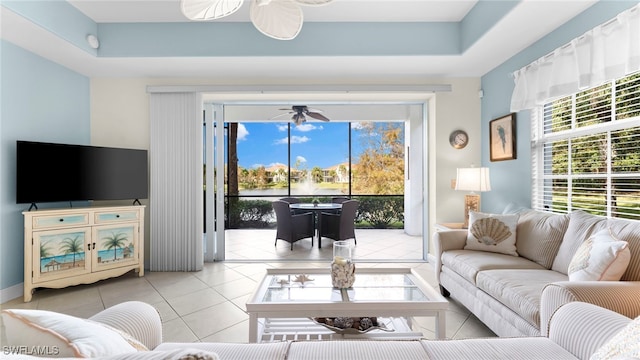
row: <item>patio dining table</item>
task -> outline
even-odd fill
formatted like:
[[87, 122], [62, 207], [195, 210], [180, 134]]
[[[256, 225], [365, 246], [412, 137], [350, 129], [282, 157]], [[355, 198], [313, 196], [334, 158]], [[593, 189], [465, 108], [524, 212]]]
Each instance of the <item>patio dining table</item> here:
[[[317, 234], [319, 241], [321, 234], [320, 227], [321, 225], [319, 220], [320, 212], [338, 212], [342, 209], [342, 204], [338, 203], [320, 203], [316, 204], [310, 203], [291, 203], [289, 205], [290, 209], [294, 210], [297, 212], [306, 212], [310, 211], [314, 213], [315, 220], [314, 223], [315, 230]], [[322, 242], [318, 241], [319, 248], [321, 243]]]

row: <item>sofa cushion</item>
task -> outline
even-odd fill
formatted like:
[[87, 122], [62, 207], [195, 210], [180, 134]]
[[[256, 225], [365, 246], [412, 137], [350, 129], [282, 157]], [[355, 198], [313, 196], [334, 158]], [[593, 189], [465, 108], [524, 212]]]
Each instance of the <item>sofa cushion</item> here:
[[[290, 343], [284, 342], [243, 344], [241, 343], [189, 343], [188, 348], [192, 350], [198, 350], [210, 353], [214, 353], [221, 359], [248, 359], [277, 360], [286, 359]], [[154, 349], [154, 351], [168, 351], [185, 348], [185, 343], [163, 343]]]
[[2, 309], [2, 316], [5, 327], [12, 330], [5, 332], [9, 346], [25, 346], [29, 348], [37, 347], [41, 349], [48, 349], [54, 352], [47, 357], [99, 357], [138, 352], [135, 348], [119, 333], [96, 322], [50, 311], [25, 309]]
[[557, 360], [570, 359], [574, 360], [577, 358], [564, 349], [547, 338], [539, 337], [529, 337], [527, 338], [502, 338], [480, 339], [464, 339], [452, 341], [444, 340], [439, 341], [427, 340], [423, 340], [424, 347], [429, 359], [450, 360], [504, 359], [552, 359]]
[[629, 263], [630, 255], [627, 242], [618, 240], [612, 235], [608, 229], [604, 229], [599, 231], [581, 244], [573, 258], [568, 268], [569, 280], [574, 281], [618, 281], [625, 271]]
[[630, 263], [622, 277], [621, 280], [626, 281], [640, 281], [640, 222], [638, 221], [621, 219], [608, 219], [606, 225], [614, 236], [620, 240], [625, 241], [629, 244], [630, 256]]
[[475, 212], [469, 210], [469, 226], [466, 244], [464, 249], [469, 250], [476, 250], [501, 253], [516, 256], [518, 256], [515, 245], [516, 239], [516, 229], [518, 218], [518, 214], [501, 215]]
[[420, 360], [428, 359], [423, 346], [419, 340], [385, 340], [381, 341], [369, 340], [347, 340], [343, 341], [293, 341], [286, 359], [313, 360], [342, 359], [357, 360], [409, 360], [413, 359]]
[[564, 281], [568, 280], [566, 275], [553, 271], [544, 269], [540, 270], [524, 269], [502, 269], [498, 270], [488, 270], [479, 272], [476, 281], [478, 288], [482, 290], [499, 301], [513, 311], [519, 314], [526, 320], [534, 325], [539, 326], [540, 320], [540, 300], [543, 288], [549, 283], [559, 281]]
[[517, 229], [516, 249], [518, 254], [539, 264], [548, 269], [550, 269], [557, 254], [568, 226], [569, 222], [569, 214], [557, 214], [532, 210], [526, 210], [519, 213]]
[[624, 328], [600, 348], [591, 356], [590, 360], [619, 359], [636, 359], [640, 358], [640, 315], [632, 321]]
[[475, 285], [477, 273], [484, 270], [497, 269], [527, 269], [546, 270], [542, 266], [522, 257], [517, 257], [503, 254], [471, 250], [451, 250], [443, 253], [442, 258], [442, 265], [450, 268], [468, 281]]
[[560, 272], [564, 274], [568, 274], [568, 270], [569, 264], [581, 244], [596, 232], [601, 229], [606, 228], [607, 219], [593, 215], [581, 210], [570, 213], [570, 218], [568, 226], [557, 254], [552, 265], [551, 269]]

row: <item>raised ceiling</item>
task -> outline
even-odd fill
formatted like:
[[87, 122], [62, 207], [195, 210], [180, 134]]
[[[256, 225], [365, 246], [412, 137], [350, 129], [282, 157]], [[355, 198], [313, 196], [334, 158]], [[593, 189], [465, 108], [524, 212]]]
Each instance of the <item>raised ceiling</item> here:
[[[273, 82], [294, 83], [298, 79], [325, 79], [327, 83], [345, 79], [375, 83], [439, 77], [454, 77], [481, 76], [546, 35], [593, 4], [595, 0], [458, 1], [454, 0], [337, 0], [324, 7], [304, 7], [305, 24], [299, 37], [290, 41], [267, 39], [250, 26], [247, 3], [233, 16], [205, 24], [187, 23], [180, 12], [178, 0], [75, 0], [68, 2], [96, 27], [102, 46], [96, 51], [90, 52], [56, 32], [56, 24], [46, 23], [35, 17], [24, 16], [24, 6], [12, 6], [10, 1], [2, 1], [2, 38], [90, 77], [214, 77], [248, 84], [260, 79]], [[28, 1], [33, 7], [39, 1]]]

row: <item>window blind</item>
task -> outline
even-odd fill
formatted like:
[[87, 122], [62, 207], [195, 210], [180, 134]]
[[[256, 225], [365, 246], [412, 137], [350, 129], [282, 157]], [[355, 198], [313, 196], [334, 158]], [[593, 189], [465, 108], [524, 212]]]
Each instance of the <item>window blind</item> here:
[[533, 176], [532, 207], [536, 209], [564, 213], [580, 209], [602, 216], [640, 219], [640, 73], [636, 73], [547, 103], [532, 113], [532, 172]]

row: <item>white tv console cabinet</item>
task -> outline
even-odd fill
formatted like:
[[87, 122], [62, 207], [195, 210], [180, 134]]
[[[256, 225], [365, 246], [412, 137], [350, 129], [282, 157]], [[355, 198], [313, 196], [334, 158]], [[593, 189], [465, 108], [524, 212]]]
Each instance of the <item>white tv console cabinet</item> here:
[[74, 285], [91, 283], [108, 278], [119, 276], [135, 269], [139, 276], [144, 276], [144, 205], [116, 207], [93, 207], [28, 211], [23, 212], [24, 218], [24, 256], [24, 301], [29, 302], [32, 298], [33, 290], [40, 287], [47, 288], [61, 288]]

